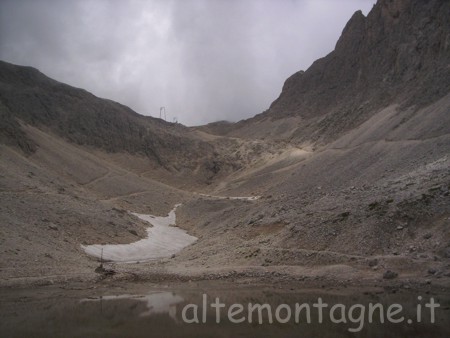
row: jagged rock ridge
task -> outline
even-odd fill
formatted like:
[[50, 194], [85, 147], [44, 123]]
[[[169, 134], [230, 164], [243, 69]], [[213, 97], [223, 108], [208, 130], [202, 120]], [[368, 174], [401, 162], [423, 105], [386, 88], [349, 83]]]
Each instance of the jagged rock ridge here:
[[[249, 128], [255, 121], [283, 119], [294, 116], [299, 117], [301, 122], [291, 126], [290, 137], [294, 140], [327, 143], [360, 124], [382, 108], [397, 102], [404, 109], [411, 106], [422, 107], [438, 100], [450, 92], [450, 27], [448, 19], [450, 15], [450, 2], [437, 0], [427, 1], [401, 0], [397, 1], [379, 0], [366, 18], [360, 10], [354, 14], [345, 27], [334, 51], [313, 63], [309, 69], [297, 72], [287, 79], [280, 94], [267, 111], [251, 119], [236, 124], [231, 134], [246, 135]], [[256, 136], [263, 137], [268, 133], [251, 133]]]

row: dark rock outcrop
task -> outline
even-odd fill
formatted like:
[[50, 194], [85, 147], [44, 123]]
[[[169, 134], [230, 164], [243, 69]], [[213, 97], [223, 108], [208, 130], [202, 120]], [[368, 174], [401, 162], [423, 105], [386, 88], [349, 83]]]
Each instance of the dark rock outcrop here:
[[392, 104], [399, 104], [401, 108], [426, 106], [450, 93], [450, 1], [436, 0], [425, 1], [411, 0], [379, 0], [366, 18], [359, 10], [354, 14], [345, 27], [334, 51], [313, 63], [309, 69], [295, 73], [286, 80], [281, 93], [266, 112], [235, 125], [234, 135], [239, 135], [238, 129], [251, 125], [253, 121], [274, 120], [295, 116], [301, 117], [304, 122], [297, 126], [293, 126], [292, 139], [298, 141], [310, 141], [326, 143], [335, 139], [345, 132], [359, 125], [380, 109]]

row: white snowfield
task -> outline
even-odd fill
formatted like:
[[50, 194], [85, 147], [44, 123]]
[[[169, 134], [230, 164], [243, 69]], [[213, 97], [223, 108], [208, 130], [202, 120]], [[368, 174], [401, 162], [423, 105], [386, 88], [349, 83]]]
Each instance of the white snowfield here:
[[251, 196], [247, 197], [241, 196], [241, 197], [223, 196], [211, 195], [200, 193], [198, 194], [199, 196], [216, 199], [220, 199], [239, 200], [243, 200], [252, 201], [257, 200], [262, 197], [260, 196]]
[[186, 231], [175, 226], [176, 222], [176, 208], [181, 204], [177, 204], [166, 217], [159, 217], [150, 215], [131, 213], [154, 226], [147, 229], [148, 237], [130, 244], [87, 245], [88, 246], [81, 245], [82, 249], [89, 255], [99, 258], [102, 256], [102, 248], [103, 250], [103, 260], [107, 261], [129, 263], [153, 260], [170, 257], [196, 241], [197, 237], [189, 235]]

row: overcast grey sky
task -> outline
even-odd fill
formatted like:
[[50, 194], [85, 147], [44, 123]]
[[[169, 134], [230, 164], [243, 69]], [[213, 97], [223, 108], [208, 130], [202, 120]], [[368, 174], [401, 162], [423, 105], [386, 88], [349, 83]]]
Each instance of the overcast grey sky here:
[[197, 125], [219, 120], [235, 121], [252, 116], [265, 110], [278, 97], [285, 79], [296, 71], [308, 68], [314, 60], [331, 52], [347, 21], [356, 10], [361, 9], [366, 16], [376, 0], [132, 0], [0, 0], [0, 59], [17, 64], [33, 66], [52, 78], [90, 91], [96, 95], [118, 101], [145, 115], [159, 116], [159, 106], [166, 106], [168, 121], [175, 117], [185, 125]]

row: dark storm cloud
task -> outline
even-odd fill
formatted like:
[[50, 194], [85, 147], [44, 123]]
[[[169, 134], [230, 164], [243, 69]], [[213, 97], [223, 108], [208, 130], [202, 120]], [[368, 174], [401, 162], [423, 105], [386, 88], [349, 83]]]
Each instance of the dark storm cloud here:
[[375, 0], [349, 0], [345, 1], [325, 0], [186, 0], [158, 1], [80, 0], [76, 1], [46, 0], [1, 0], [0, 5], [0, 59], [14, 63], [34, 66], [53, 78], [88, 90], [99, 96], [119, 101], [146, 115], [158, 115], [160, 106], [166, 106], [169, 120], [176, 116], [182, 122], [189, 125], [205, 123], [217, 120], [236, 120], [249, 117], [266, 109], [278, 95], [285, 79], [294, 72], [306, 68], [316, 59], [325, 55], [332, 50], [346, 22], [357, 8], [367, 14]]

